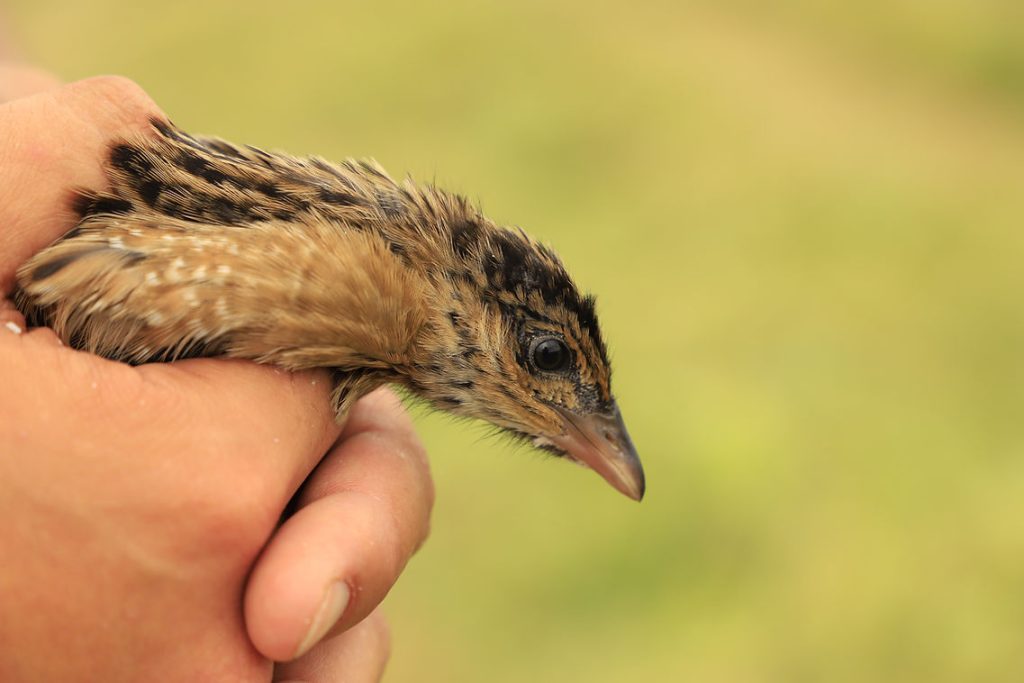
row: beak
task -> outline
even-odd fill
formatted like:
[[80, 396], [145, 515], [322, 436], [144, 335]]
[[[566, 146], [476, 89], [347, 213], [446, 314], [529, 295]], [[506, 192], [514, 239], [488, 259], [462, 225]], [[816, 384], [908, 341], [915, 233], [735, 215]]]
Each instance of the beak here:
[[563, 434], [550, 438], [551, 442], [564, 451], [571, 459], [594, 470], [616, 489], [633, 500], [641, 501], [645, 490], [645, 478], [641, 463], [623, 421], [617, 405], [613, 402], [610, 410], [606, 413], [579, 415], [564, 409], [557, 409], [563, 419]]

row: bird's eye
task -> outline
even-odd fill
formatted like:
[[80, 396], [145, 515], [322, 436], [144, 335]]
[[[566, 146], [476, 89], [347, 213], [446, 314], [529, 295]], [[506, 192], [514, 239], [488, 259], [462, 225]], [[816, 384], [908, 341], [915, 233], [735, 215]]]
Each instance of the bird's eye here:
[[563, 341], [554, 337], [544, 337], [534, 341], [531, 347], [531, 358], [534, 365], [539, 369], [546, 372], [558, 372], [566, 370], [570, 366], [571, 355], [569, 349]]

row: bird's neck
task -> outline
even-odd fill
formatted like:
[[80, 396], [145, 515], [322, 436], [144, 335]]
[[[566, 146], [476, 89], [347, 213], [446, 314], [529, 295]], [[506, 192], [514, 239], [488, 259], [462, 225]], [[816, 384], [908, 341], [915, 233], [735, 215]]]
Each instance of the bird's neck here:
[[[273, 363], [294, 370], [326, 367], [335, 369], [333, 402], [336, 413], [343, 416], [353, 401], [383, 383], [395, 381], [420, 396], [453, 411], [466, 401], [457, 395], [472, 390], [473, 356], [481, 351], [476, 341], [476, 325], [493, 326], [473, 308], [480, 303], [467, 284], [450, 283], [450, 266], [446, 271], [437, 254], [423, 253], [424, 241], [411, 243], [401, 239], [410, 234], [406, 226], [375, 226], [358, 229], [325, 222], [282, 228], [267, 225], [265, 242], [259, 228], [248, 232], [249, 244], [237, 244], [241, 261], [252, 259], [252, 270], [262, 281], [250, 289], [262, 298], [275, 289], [273, 309], [255, 311], [245, 334], [235, 334], [226, 354]], [[443, 386], [437, 386], [437, 375], [444, 376]]]

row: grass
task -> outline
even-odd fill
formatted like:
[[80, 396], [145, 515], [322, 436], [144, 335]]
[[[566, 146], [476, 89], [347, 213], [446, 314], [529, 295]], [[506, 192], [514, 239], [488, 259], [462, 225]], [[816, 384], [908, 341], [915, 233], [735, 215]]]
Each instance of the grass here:
[[1021, 312], [1024, 193], [1024, 25], [1018, 3], [974, 0], [847, 3], [754, 2], [522, 3], [302, 3], [176, 3], [155, 19], [149, 6], [117, 0], [38, 3], [15, 0], [9, 12], [29, 55], [69, 79], [113, 71], [137, 79], [180, 125], [199, 132], [329, 157], [372, 154], [394, 173], [408, 172], [469, 193], [499, 220], [518, 223], [556, 245], [581, 281], [596, 293], [616, 361], [616, 390], [648, 470], [649, 496], [640, 507], [618, 499], [589, 473], [510, 449], [435, 416], [419, 420], [431, 449], [439, 493], [433, 535], [387, 603], [396, 631], [391, 681], [1018, 681], [1024, 674], [1024, 539], [1024, 317]]

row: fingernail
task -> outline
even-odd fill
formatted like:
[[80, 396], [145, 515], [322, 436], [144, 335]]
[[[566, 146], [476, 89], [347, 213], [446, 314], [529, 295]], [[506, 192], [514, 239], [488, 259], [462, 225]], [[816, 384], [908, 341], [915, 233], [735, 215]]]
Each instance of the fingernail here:
[[338, 620], [345, 610], [350, 598], [350, 591], [346, 583], [339, 581], [329, 586], [323, 600], [320, 605], [305, 636], [299, 645], [295, 653], [295, 657], [302, 656], [318, 642]]

